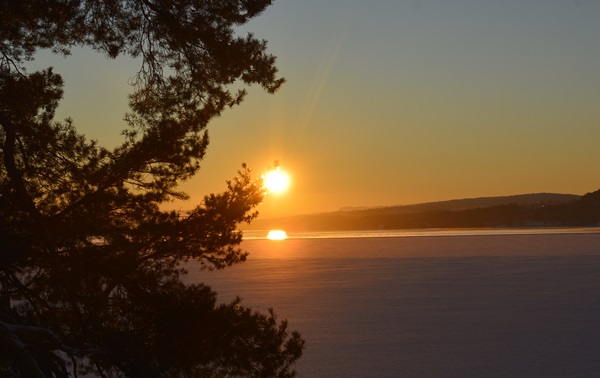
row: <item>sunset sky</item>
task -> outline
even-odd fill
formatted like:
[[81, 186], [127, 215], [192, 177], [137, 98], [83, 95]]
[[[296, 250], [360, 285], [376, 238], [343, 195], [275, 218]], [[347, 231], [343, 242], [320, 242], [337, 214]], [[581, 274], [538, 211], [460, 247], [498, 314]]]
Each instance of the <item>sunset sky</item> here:
[[[546, 192], [583, 194], [600, 188], [600, 2], [596, 0], [470, 0], [354, 1], [278, 0], [263, 14], [243, 28], [268, 41], [270, 52], [278, 57], [277, 66], [287, 82], [275, 96], [253, 87], [242, 106], [228, 111], [210, 126], [211, 144], [199, 175], [184, 185], [192, 200], [172, 205], [185, 210], [200, 201], [204, 194], [222, 190], [244, 161], [254, 168], [258, 176], [276, 159], [292, 178], [288, 192], [268, 196], [259, 209], [261, 218], [335, 210], [345, 206], [375, 206], [408, 204], [459, 198]], [[77, 50], [67, 59], [42, 54], [36, 64], [40, 67], [52, 65], [65, 78], [65, 96], [58, 117], [72, 116], [81, 131], [108, 146], [119, 144], [123, 116], [127, 109], [128, 78], [136, 72], [138, 63], [122, 58], [112, 61], [89, 52]]]

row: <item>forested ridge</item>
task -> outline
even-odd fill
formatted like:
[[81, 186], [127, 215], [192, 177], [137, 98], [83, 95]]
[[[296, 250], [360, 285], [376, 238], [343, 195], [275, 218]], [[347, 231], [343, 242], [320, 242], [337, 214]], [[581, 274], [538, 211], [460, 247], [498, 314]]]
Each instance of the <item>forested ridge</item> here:
[[347, 210], [274, 219], [258, 220], [252, 225], [254, 229], [266, 229], [281, 228], [287, 231], [323, 231], [346, 230], [397, 229], [432, 228], [540, 227], [559, 227], [596, 226], [600, 224], [600, 190], [580, 196], [574, 195], [545, 193], [500, 197], [491, 197], [435, 202], [415, 205], [383, 207], [353, 210]]

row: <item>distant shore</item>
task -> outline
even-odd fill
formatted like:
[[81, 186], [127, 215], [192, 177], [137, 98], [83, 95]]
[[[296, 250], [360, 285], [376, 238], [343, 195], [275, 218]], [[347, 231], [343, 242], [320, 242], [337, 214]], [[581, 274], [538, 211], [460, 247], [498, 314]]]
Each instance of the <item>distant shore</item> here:
[[266, 219], [257, 219], [251, 224], [242, 228], [247, 231], [280, 229], [289, 232], [316, 232], [335, 231], [390, 230], [441, 229], [466, 229], [526, 228], [571, 227], [593, 227], [600, 226], [600, 189], [598, 191], [581, 196], [562, 194], [543, 193], [501, 197], [490, 197], [447, 201], [413, 205], [343, 210], [333, 212]]
[[[387, 230], [369, 230], [335, 231], [293, 232], [288, 232], [284, 230], [275, 230], [285, 232], [286, 237], [278, 239], [334, 239], [377, 238], [408, 237], [462, 236], [482, 236], [505, 235], [538, 235], [561, 234], [577, 234], [596, 233], [600, 234], [600, 226], [595, 227], [541, 227], [519, 228], [515, 227], [509, 228], [435, 228], [413, 229]], [[264, 240], [269, 239], [269, 235], [273, 230], [244, 230], [244, 240]]]

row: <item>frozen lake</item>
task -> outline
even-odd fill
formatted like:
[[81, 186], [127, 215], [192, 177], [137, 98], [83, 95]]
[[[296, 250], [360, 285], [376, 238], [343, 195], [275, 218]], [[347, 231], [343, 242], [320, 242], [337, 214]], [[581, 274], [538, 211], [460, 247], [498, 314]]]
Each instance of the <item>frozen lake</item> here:
[[243, 303], [261, 311], [273, 306], [278, 315], [289, 320], [290, 328], [300, 331], [307, 343], [305, 353], [296, 366], [300, 377], [454, 377], [476, 376], [497, 377], [595, 377], [600, 375], [600, 232], [560, 231], [543, 233], [423, 234], [419, 236], [346, 238], [342, 237], [289, 239], [280, 241], [246, 240], [242, 246], [251, 253], [246, 263], [218, 272], [200, 272], [190, 269], [190, 279], [206, 282], [219, 292], [221, 301], [230, 301], [237, 295], [243, 298]]

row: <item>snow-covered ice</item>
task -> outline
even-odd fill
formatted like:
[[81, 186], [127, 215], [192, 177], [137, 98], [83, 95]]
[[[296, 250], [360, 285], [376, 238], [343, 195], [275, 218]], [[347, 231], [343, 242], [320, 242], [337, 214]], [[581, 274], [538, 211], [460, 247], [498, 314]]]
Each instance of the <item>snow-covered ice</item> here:
[[300, 377], [457, 377], [475, 376], [498, 377], [589, 377], [600, 374], [600, 232], [527, 235], [488, 235], [380, 238], [292, 239], [282, 241], [248, 240], [242, 246], [251, 253], [246, 263], [216, 272], [200, 272], [190, 266], [190, 280], [206, 282], [219, 292], [220, 301], [228, 302], [239, 294], [244, 304], [262, 311], [272, 306], [281, 318], [288, 318], [291, 329], [299, 330], [308, 343], [305, 353], [296, 366]]

